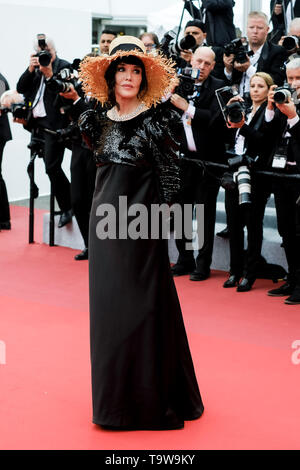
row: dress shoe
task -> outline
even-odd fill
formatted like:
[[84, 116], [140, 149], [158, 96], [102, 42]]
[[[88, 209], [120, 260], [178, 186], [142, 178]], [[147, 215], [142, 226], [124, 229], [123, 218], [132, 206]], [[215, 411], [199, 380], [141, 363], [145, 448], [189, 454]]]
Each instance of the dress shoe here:
[[284, 302], [285, 304], [294, 305], [299, 305], [300, 303], [300, 287], [296, 287], [293, 292]]
[[58, 227], [61, 228], [66, 225], [72, 221], [72, 210], [68, 210], [70, 211], [63, 212], [60, 217], [58, 224]]
[[175, 276], [180, 276], [184, 275], [189, 274], [195, 269], [195, 265], [186, 265], [178, 263], [171, 267], [171, 271], [174, 277]]
[[88, 258], [88, 248], [85, 248], [83, 251], [76, 255], [75, 255], [74, 259], [77, 260], [87, 260]]
[[237, 276], [233, 274], [231, 275], [230, 275], [228, 279], [224, 282], [223, 287], [225, 288], [229, 288], [238, 286], [239, 280], [240, 280], [240, 276]]
[[11, 223], [10, 221], [6, 221], [4, 222], [0, 222], [0, 230], [11, 230]]
[[250, 291], [254, 282], [255, 281], [250, 281], [249, 279], [245, 278], [243, 278], [239, 284], [236, 290], [238, 291], [236, 292], [245, 292]]
[[292, 294], [295, 288], [295, 286], [290, 284], [287, 282], [280, 286], [279, 288], [270, 290], [267, 294], [270, 296], [287, 296]]
[[227, 226], [223, 229], [223, 230], [215, 234], [218, 236], [222, 238], [227, 238], [225, 239], [229, 238], [229, 230]]
[[206, 271], [200, 271], [194, 270], [190, 275], [190, 280], [195, 281], [202, 281], [208, 279], [210, 276], [210, 270], [205, 272]]

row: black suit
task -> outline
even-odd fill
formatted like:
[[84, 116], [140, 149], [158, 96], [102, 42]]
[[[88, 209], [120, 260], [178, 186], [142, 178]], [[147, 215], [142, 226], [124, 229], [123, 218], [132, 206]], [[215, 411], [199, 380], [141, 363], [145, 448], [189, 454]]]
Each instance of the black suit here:
[[[272, 42], [277, 44], [281, 37], [287, 34], [285, 20], [284, 21], [285, 16], [284, 13], [277, 15], [273, 13], [275, 5], [277, 2], [277, 0], [271, 0], [270, 5], [270, 11], [273, 29], [270, 35]], [[296, 0], [295, 4], [292, 11], [293, 18], [300, 17], [300, 0]], [[291, 0], [283, 0], [283, 5], [286, 12], [287, 7]]]
[[[192, 130], [197, 152], [192, 152], [188, 151], [186, 136], [183, 137], [182, 151], [185, 156], [192, 159], [197, 159], [215, 162], [221, 162], [224, 160], [225, 146], [225, 125], [215, 94], [215, 90], [224, 86], [224, 82], [209, 75], [201, 87], [200, 96], [195, 99], [194, 104], [196, 109], [194, 117], [192, 120]], [[180, 204], [204, 204], [204, 242], [202, 247], [199, 251], [196, 260], [196, 271], [206, 274], [209, 272], [212, 259], [216, 210], [216, 201], [220, 186], [218, 179], [203, 172], [201, 168], [196, 164], [183, 161], [182, 166], [182, 189], [180, 197]], [[192, 251], [186, 249], [187, 238], [176, 240], [176, 245], [179, 252], [178, 264], [193, 266], [194, 261], [194, 256]]]
[[235, 2], [231, 0], [203, 0], [202, 3], [201, 11], [191, 2], [185, 2], [185, 7], [193, 17], [195, 19], [202, 19], [203, 8], [206, 10], [206, 16], [205, 24], [207, 32], [207, 44], [214, 46], [223, 46], [236, 38], [236, 33], [233, 21], [233, 7]]
[[[226, 190], [225, 195], [225, 204], [227, 216], [227, 222], [230, 236], [229, 240], [230, 246], [230, 273], [238, 277], [246, 277], [251, 283], [255, 280], [260, 261], [261, 250], [263, 238], [263, 221], [266, 203], [270, 194], [270, 191], [263, 178], [252, 171], [251, 178], [251, 204], [240, 205], [239, 200], [238, 189], [230, 190]], [[247, 150], [247, 155], [254, 159], [259, 155], [259, 159], [255, 167], [257, 169], [265, 169], [271, 152], [270, 143], [271, 135], [266, 132], [264, 128], [264, 118], [266, 102], [256, 112], [249, 124], [245, 124], [239, 131], [240, 135], [245, 138], [245, 147]], [[247, 226], [247, 233], [248, 245], [246, 255], [246, 259], [244, 259], [244, 226]], [[233, 135], [237, 135], [236, 129]]]
[[[12, 139], [12, 136], [8, 119], [7, 114], [2, 114], [0, 117], [0, 222], [8, 222], [10, 219], [10, 214], [9, 205], [6, 186], [3, 178], [1, 169], [2, 165], [3, 152], [6, 142]], [[6, 92], [9, 88], [9, 86], [6, 80], [2, 74], [0, 74], [0, 80], [4, 86]]]
[[[299, 180], [291, 180], [275, 178], [272, 184], [272, 189], [274, 195], [277, 217], [278, 230], [282, 238], [288, 266], [288, 282], [293, 285], [300, 285], [300, 244], [297, 235], [297, 220], [299, 216], [299, 208], [295, 203], [300, 195], [300, 189]], [[297, 165], [288, 165], [282, 173], [296, 174], [300, 174], [300, 121], [288, 131], [291, 136], [288, 143], [287, 154], [287, 158], [289, 162], [295, 162]], [[287, 117], [276, 109], [275, 117], [270, 123], [266, 124], [273, 136], [272, 146], [273, 144], [272, 155], [277, 151], [282, 136], [285, 132], [287, 125]], [[300, 110], [298, 109], [298, 115], [300, 115]]]
[[[285, 69], [284, 65], [287, 56], [284, 48], [276, 45], [269, 42], [265, 42], [260, 55], [259, 59], [257, 63], [257, 72], [265, 72], [271, 75], [273, 79], [274, 83], [280, 86], [284, 83], [285, 79]], [[243, 74], [235, 69], [233, 69], [232, 77], [229, 83], [239, 85], [242, 79]]]
[[[44, 161], [46, 170], [52, 185], [55, 197], [62, 212], [65, 212], [71, 209], [70, 190], [70, 184], [66, 176], [61, 167], [65, 148], [64, 144], [58, 143], [56, 138], [42, 130], [48, 128], [48, 129], [55, 130], [66, 127], [69, 123], [67, 115], [60, 112], [60, 107], [68, 102], [62, 99], [58, 93], [52, 91], [47, 85], [47, 80], [43, 99], [46, 112], [46, 117], [42, 117], [34, 118], [32, 114], [27, 128], [40, 135], [45, 141]], [[17, 91], [25, 96], [26, 101], [33, 103], [40, 86], [42, 77], [42, 73], [37, 69], [32, 72], [32, 74], [27, 68], [20, 78], [17, 84]], [[70, 63], [57, 57], [52, 64], [54, 75], [62, 69], [70, 67]]]

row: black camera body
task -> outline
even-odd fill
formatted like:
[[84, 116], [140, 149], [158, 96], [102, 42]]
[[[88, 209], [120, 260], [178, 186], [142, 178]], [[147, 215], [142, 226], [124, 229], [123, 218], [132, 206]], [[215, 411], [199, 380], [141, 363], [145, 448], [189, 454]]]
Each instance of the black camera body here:
[[237, 123], [241, 122], [245, 115], [246, 106], [243, 102], [237, 101], [232, 103], [228, 105], [229, 100], [235, 96], [239, 95], [238, 87], [234, 86], [226, 86], [215, 91], [216, 96], [224, 118], [225, 122], [231, 121], [233, 123]]
[[176, 42], [177, 32], [177, 28], [173, 28], [175, 29], [167, 32], [164, 36], [161, 42], [160, 47], [161, 51], [168, 57], [172, 57], [175, 58], [179, 56], [182, 51], [189, 50], [194, 50], [197, 45], [196, 41], [193, 35], [188, 34], [188, 35], [183, 37], [178, 43]]
[[239, 62], [237, 63], [243, 64], [248, 61], [247, 49], [247, 45], [243, 43], [242, 39], [238, 38], [233, 40], [229, 43], [225, 45], [224, 46], [224, 52], [226, 56], [230, 56], [232, 53], [234, 56], [234, 62]]
[[79, 68], [80, 60], [75, 58], [70, 68], [66, 68], [62, 69], [47, 82], [47, 87], [52, 91], [56, 93], [65, 93], [71, 90], [71, 85], [73, 85], [76, 91], [81, 95], [81, 85], [77, 78], [75, 71]]
[[199, 78], [200, 74], [200, 70], [189, 67], [185, 67], [187, 68], [178, 68], [177, 71], [177, 75], [180, 81], [179, 85], [176, 87], [175, 92], [181, 96], [185, 98], [192, 95], [194, 91], [194, 89], [195, 81]]
[[39, 62], [41, 66], [48, 66], [51, 62], [52, 56], [50, 52], [46, 50], [47, 45], [46, 42], [46, 36], [43, 34], [38, 34], [37, 36], [38, 40], [38, 44], [41, 50], [41, 51], [34, 56], [39, 58]]
[[22, 119], [27, 120], [30, 108], [30, 107], [24, 103], [14, 103], [10, 105], [10, 107], [1, 108], [1, 114], [6, 114], [10, 112], [12, 113], [14, 119]]
[[288, 53], [292, 53], [297, 51], [300, 47], [300, 39], [299, 37], [294, 35], [290, 35], [285, 37], [282, 43], [282, 47], [284, 47]]
[[279, 87], [276, 88], [274, 94], [274, 99], [275, 103], [281, 104], [286, 103], [291, 99], [295, 91], [293, 88], [292, 89], [288, 83], [285, 83], [283, 86]]

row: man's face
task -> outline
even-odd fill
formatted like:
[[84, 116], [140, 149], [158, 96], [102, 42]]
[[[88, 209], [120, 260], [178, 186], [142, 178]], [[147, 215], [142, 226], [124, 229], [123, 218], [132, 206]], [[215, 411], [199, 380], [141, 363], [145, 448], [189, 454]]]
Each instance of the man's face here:
[[100, 44], [99, 42], [100, 49], [100, 53], [103, 54], [108, 54], [109, 52], [109, 47], [111, 43], [115, 38], [115, 36], [111, 34], [109, 34], [103, 33], [100, 38]]
[[202, 33], [204, 32], [199, 28], [194, 26], [190, 26], [186, 28], [184, 32], [184, 36], [190, 35], [194, 36], [197, 46], [201, 46], [203, 43], [206, 37], [206, 33]]
[[256, 17], [258, 18], [249, 18], [247, 28], [247, 36], [251, 47], [258, 47], [262, 46], [265, 42], [268, 34], [269, 28], [264, 19], [262, 18]]
[[300, 96], [300, 67], [296, 69], [287, 69], [286, 72], [287, 77], [287, 81], [290, 86], [297, 91], [297, 95]]
[[300, 37], [300, 26], [292, 25], [291, 25], [288, 35], [293, 36], [295, 36]]
[[198, 80], [201, 82], [207, 79], [209, 75], [213, 69], [215, 65], [215, 60], [214, 53], [210, 50], [206, 48], [201, 48], [200, 46], [200, 48], [196, 50], [192, 57], [191, 62], [191, 66], [196, 69], [200, 70], [200, 75]]

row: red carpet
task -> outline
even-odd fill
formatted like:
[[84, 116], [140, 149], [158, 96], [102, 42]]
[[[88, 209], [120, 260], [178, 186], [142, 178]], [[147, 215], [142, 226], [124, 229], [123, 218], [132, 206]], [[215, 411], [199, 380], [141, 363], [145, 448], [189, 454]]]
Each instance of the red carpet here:
[[28, 209], [20, 207], [12, 207], [12, 230], [0, 232], [0, 345], [7, 347], [5, 364], [0, 364], [0, 449], [103, 449], [107, 450], [158, 449], [299, 449], [300, 397], [300, 366], [292, 363], [292, 343], [300, 337], [300, 307], [283, 305], [283, 299], [267, 297], [266, 290], [273, 287], [271, 281], [258, 280], [250, 293], [238, 293], [234, 290], [222, 288], [226, 273], [215, 272], [206, 282], [190, 282], [187, 276], [176, 280], [198, 380], [205, 407], [204, 415], [197, 421], [187, 423], [183, 430], [153, 432], [117, 432], [103, 431], [91, 423], [91, 403], [88, 324], [88, 265], [86, 261], [76, 262], [73, 258], [76, 251], [61, 247], [52, 247], [42, 244], [42, 211], [36, 211], [36, 244], [27, 244]]

